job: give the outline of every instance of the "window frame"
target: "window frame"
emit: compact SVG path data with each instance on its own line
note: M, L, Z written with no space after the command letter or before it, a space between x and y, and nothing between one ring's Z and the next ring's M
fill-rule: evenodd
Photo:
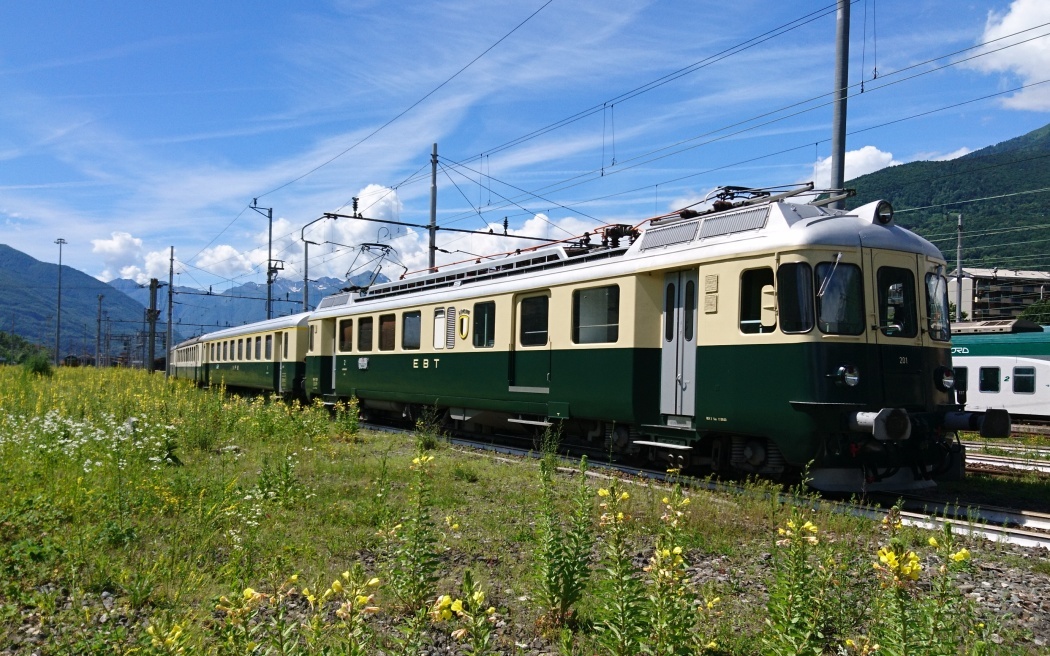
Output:
M350 318L342 318L337 321L337 335L338 333L337 345L338 351L344 353L349 353L353 352L354 326L354 320L351 316Z
M496 301L484 301L473 304L473 326L472 343L475 348L494 348L495 344L496 316Z
M550 295L545 293L521 297L518 301L519 322L518 337L518 345L524 348L546 347L550 341ZM526 330L527 328L538 327L540 318L538 314L534 316L532 308L535 304L536 310L540 310L541 306L543 330ZM542 335L542 342L538 341L538 337L534 338L530 337L526 342L526 335ZM530 316L526 316L527 310Z
M761 266L742 270L740 276L738 315L738 327L741 333L746 335L763 334L775 333L777 326L776 316L772 325L767 326L762 323L763 299L762 291L766 286L774 287L776 282L776 276L772 266Z
M1001 368L997 366L980 367L978 375L978 391L982 393L1000 393L1002 384ZM995 371L994 390L991 385L992 380L986 377L986 373Z
M402 350L419 350L421 347L422 336L421 332L422 324L422 314L420 310L402 312L402 337L401 344ZM414 327L411 326L410 320L414 320Z
M571 338L573 344L606 344L617 343L619 336L620 298L620 284L613 284L574 289L572 293ZM591 315L598 318L603 314L607 323L582 324L583 317ZM588 295L596 292L594 296Z
M1035 366L1014 366L1012 373L1012 392L1015 394L1030 394L1034 395L1036 392L1036 378L1037 374ZM1018 380L1025 380L1025 389L1019 389ZM1019 370L1027 370L1023 373L1019 373Z
M372 352L374 345L374 318L370 316L365 317L359 317L357 323L357 352Z

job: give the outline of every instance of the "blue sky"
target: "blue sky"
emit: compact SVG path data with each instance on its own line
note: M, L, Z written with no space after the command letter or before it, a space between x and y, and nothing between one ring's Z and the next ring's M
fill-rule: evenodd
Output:
M696 201L718 185L769 186L825 178L830 145L835 16L833 0L806 2L672 0L432 1L204 2L7 2L0 11L0 241L44 261L58 261L57 237L66 239L62 262L100 278L167 279L169 246L175 248L178 284L218 288L265 279L267 221L247 206L273 207L274 258L284 261L281 277L302 280L302 226L359 196L363 215L423 224L429 219L431 147L439 148L438 224L482 230L508 219L513 232L561 238L606 223L633 223ZM1050 3L1040 0L970 2L959 0L858 0L852 4L851 54L847 178L897 163L953 157L1050 124ZM306 238L326 245L310 247L309 276L344 276L354 257L346 245L390 241L412 271L426 265L425 234L343 219L312 224ZM440 234L443 261L518 247L517 241Z

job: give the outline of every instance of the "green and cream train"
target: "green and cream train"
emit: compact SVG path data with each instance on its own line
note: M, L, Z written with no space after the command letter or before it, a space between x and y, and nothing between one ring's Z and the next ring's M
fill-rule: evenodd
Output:
M176 375L236 386L232 364L242 364L239 341L256 345L254 368L265 362L303 364L302 395L331 402L356 397L365 413L412 417L424 407L437 407L454 427L477 434L529 433L557 423L565 437L613 452L655 458L671 456L688 467L774 476L808 468L812 486L826 490L899 489L924 485L962 460L953 431L976 428L989 435L1009 430L1008 415L967 413L954 402L944 259L932 244L894 223L889 205L879 201L848 212L761 196L700 214L690 211L653 221L643 232L625 225L605 228L601 243L577 242L546 247L328 296L313 313L205 335L178 347L199 354ZM288 393L290 384L267 369L251 378ZM293 351L258 351L270 334Z

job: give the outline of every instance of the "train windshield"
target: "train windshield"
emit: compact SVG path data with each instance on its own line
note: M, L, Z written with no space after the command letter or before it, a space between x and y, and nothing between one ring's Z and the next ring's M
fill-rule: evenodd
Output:
M815 284L818 291L816 300L818 327L823 333L830 334L859 335L865 330L863 279L860 267L852 264L840 264L841 257L837 257L835 262L824 262L817 265L815 271Z
M947 292L947 282L945 277L934 273L927 273L926 278L926 298L928 322L928 331L931 338L938 341L949 341L951 337L949 319L949 308Z

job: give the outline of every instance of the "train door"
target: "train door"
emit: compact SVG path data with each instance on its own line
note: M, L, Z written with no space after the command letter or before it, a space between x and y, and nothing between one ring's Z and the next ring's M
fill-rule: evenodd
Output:
M338 371L339 334L335 327L335 320L328 320L332 327L331 334L331 366L330 387L327 393L332 394L336 393Z
M665 276L660 388L661 392L660 411L662 415L685 417L691 417L695 414L696 380L696 301L698 294L698 275L696 269L671 273Z
M920 293L919 285L925 275L918 275L919 255L889 251L871 251L870 262L873 307L867 311L874 331L874 340L878 345L878 380L882 380L884 403L889 406L911 405L925 398L925 391L921 345L923 332L920 325L923 297Z
M278 386L277 393L282 394L287 392L285 381L285 363L283 355L284 335L284 331L277 331L274 336L274 346L273 359L277 361L277 376Z
M550 388L551 354L551 342L549 332L550 292L516 297L514 317L515 322L511 353L509 391L548 395Z

